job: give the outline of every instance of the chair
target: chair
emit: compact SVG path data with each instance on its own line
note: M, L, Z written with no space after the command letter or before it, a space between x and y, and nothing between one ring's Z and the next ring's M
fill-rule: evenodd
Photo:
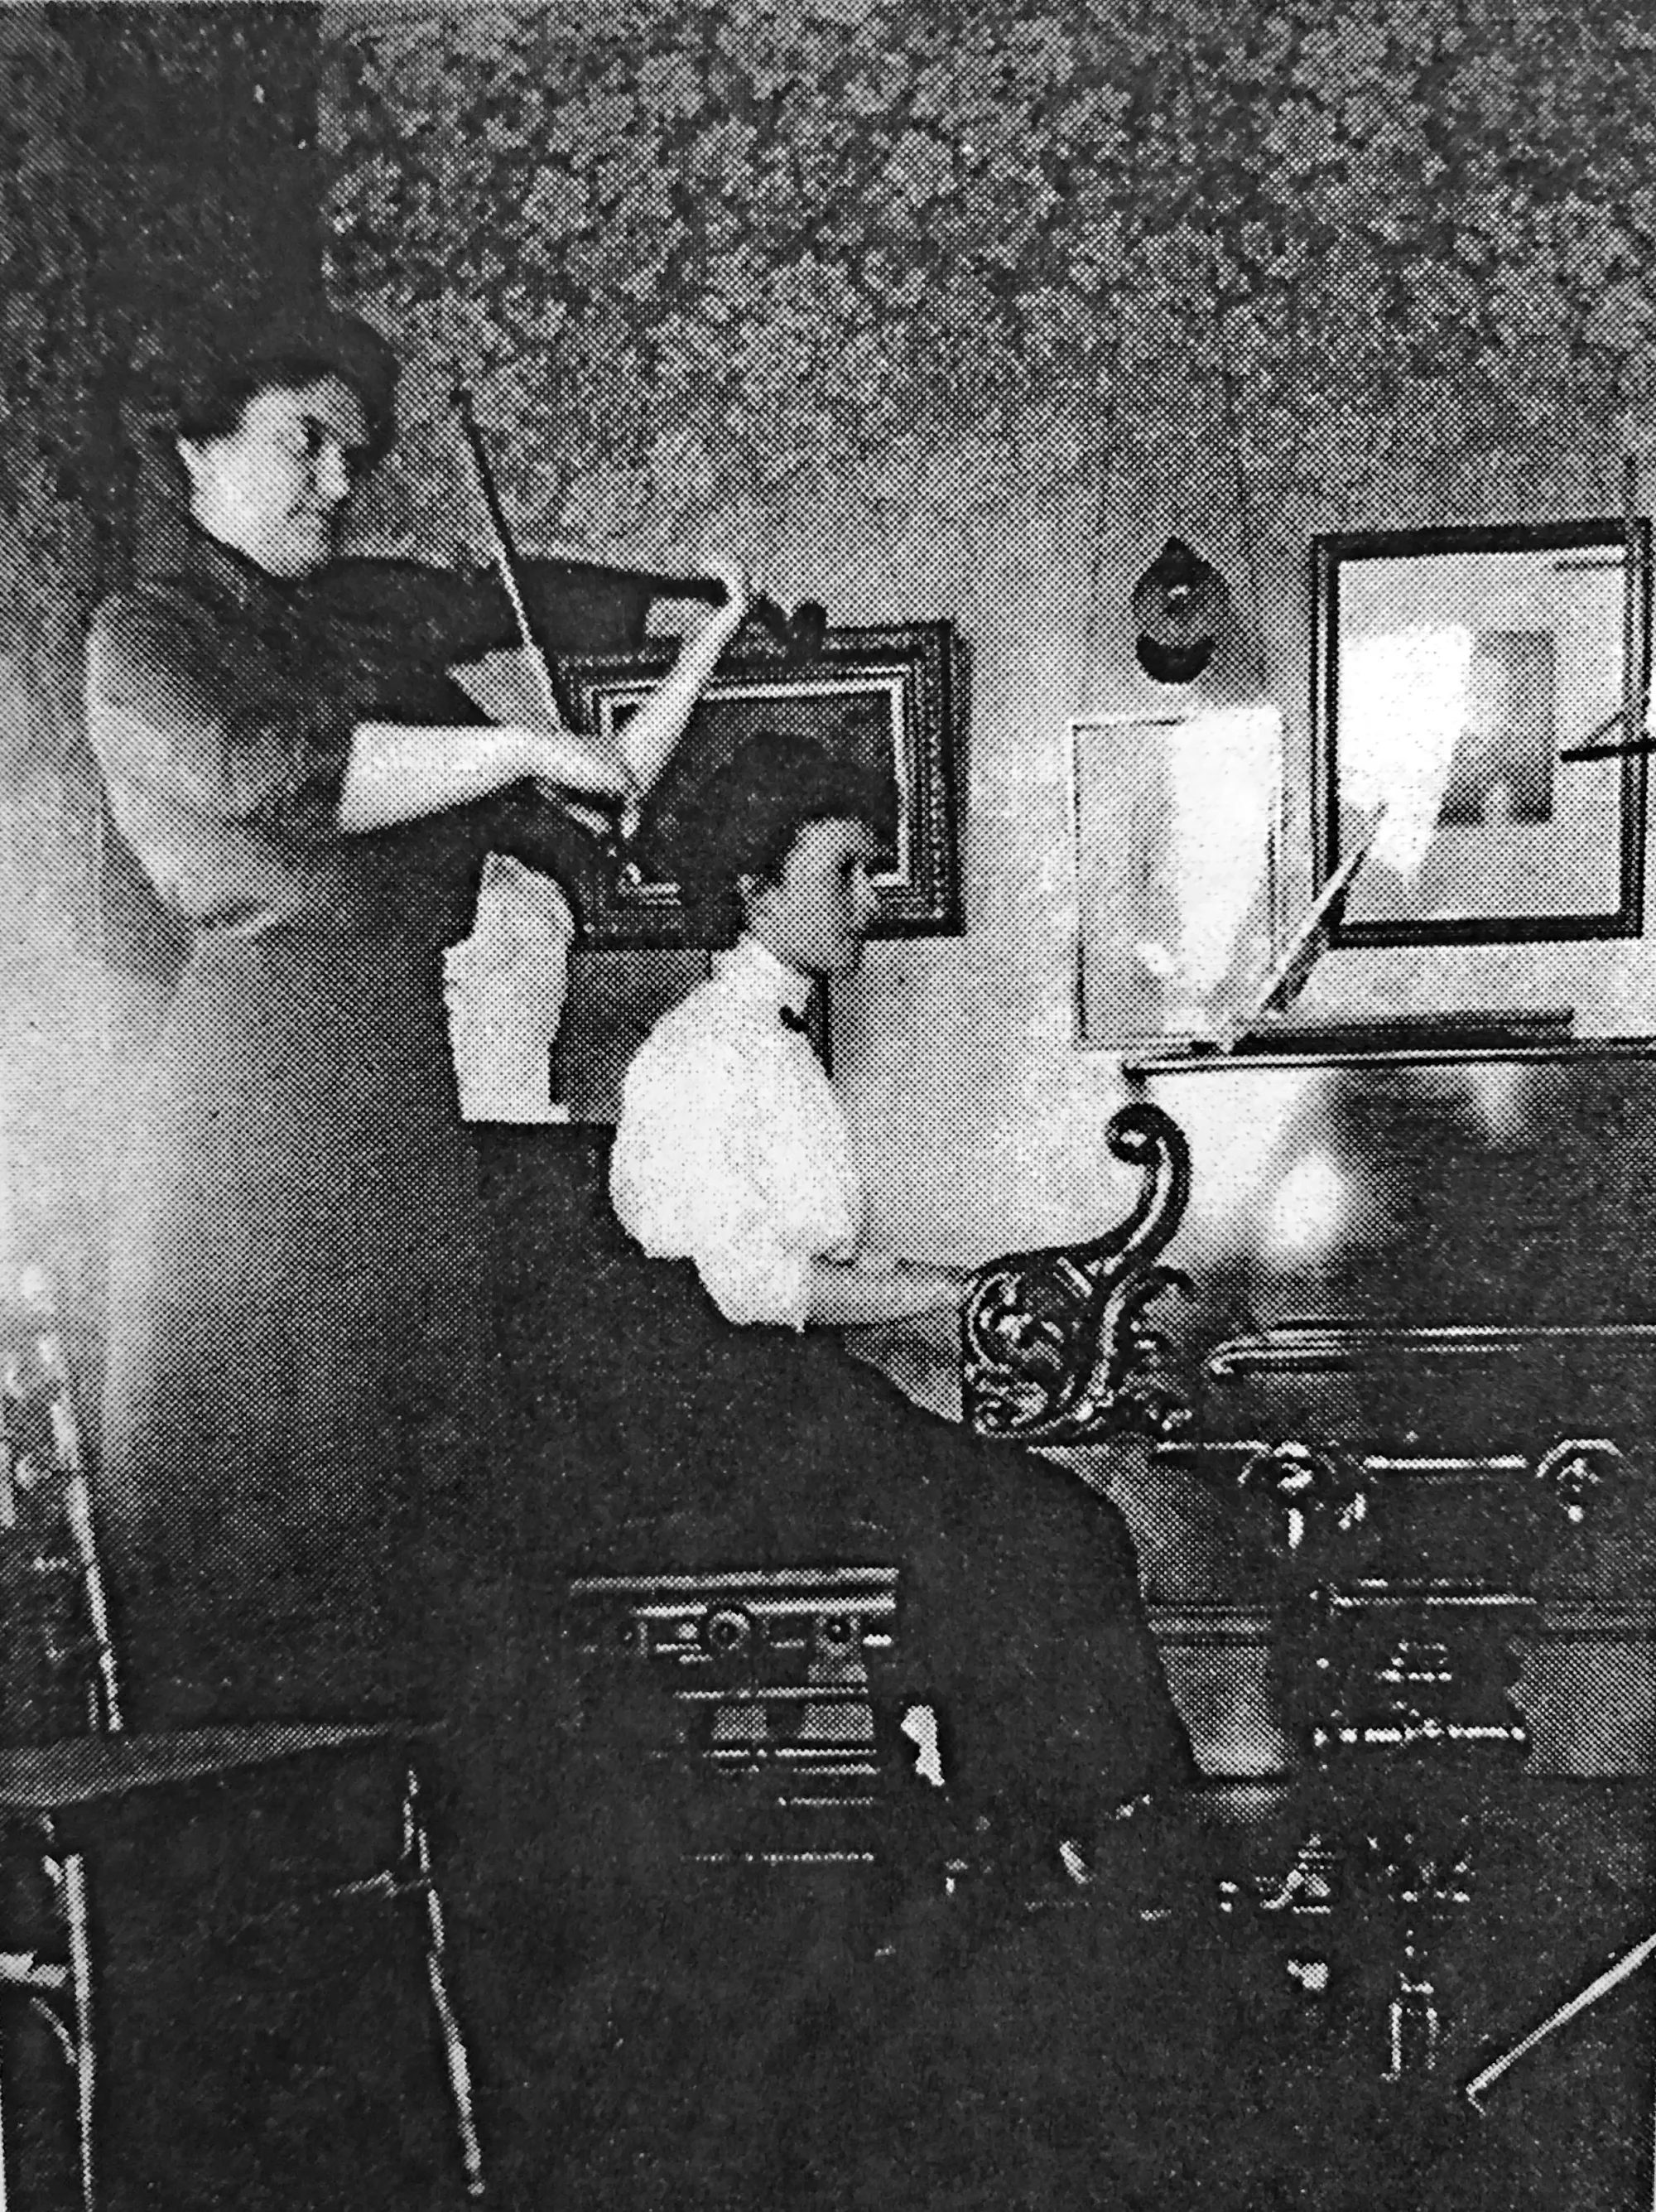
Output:
M418 1730L395 1723L226 1725L145 1734L127 1733L69 1360L44 1279L30 1272L19 1280L0 1358L0 1843L25 1844L23 1858L42 1874L46 1911L11 1938L0 1928L0 1996L14 1994L45 2027L72 2075L79 2193L85 2212L96 2206L97 1993L87 1856L67 1842L65 1826L119 1799L304 1758L390 1745L403 1752L400 1847L392 1864L315 1895L410 1902L421 1914L425 1974L467 2195L480 2197L485 2185L467 2052L448 1987L444 1924L413 1749ZM9 2212L6 2046L0 2043L0 2212Z

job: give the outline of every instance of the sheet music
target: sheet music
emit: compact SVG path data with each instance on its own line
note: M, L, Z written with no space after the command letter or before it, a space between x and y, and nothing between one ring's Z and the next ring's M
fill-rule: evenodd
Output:
M1379 824L1364 841L1343 860L1319 891L1293 933L1285 950L1271 967L1248 1006L1221 1041L1223 1050L1233 1051L1268 1022L1270 1018L1285 1012L1303 988L1344 908L1349 893L1379 834Z

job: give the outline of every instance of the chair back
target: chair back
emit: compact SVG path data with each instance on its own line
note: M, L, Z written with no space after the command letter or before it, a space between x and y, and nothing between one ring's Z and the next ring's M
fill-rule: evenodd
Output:
M49 1285L39 1269L22 1269L0 1286L0 1740L14 1744L43 1743L82 1732L118 1732L123 1723L118 1677L96 1542L82 1428L76 1404L74 1380Z

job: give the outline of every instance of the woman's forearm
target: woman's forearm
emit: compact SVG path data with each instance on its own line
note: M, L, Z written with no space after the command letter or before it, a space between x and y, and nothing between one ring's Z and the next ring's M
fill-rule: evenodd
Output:
M575 734L506 726L449 726L367 722L356 726L338 802L340 826L349 834L359 834L420 818L492 796L531 776L567 791L609 798L625 796L628 787L627 774L589 741Z
M637 792L647 793L658 781L683 736L691 716L722 653L740 628L747 611L746 593L736 594L697 631L682 642L674 665L618 733L618 741Z
M752 595L745 574L736 563L714 562L707 569L726 586L726 603L681 646L673 665L616 737L616 752L568 730L500 724L482 727L367 721L355 728L338 805L340 825L351 835L419 818L494 795L514 783L531 778L551 793L632 801L652 787L674 752L719 657L745 618Z

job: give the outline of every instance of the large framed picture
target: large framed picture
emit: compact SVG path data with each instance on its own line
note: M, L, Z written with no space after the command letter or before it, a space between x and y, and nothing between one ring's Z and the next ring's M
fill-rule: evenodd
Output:
M1318 882L1326 881L1384 818L1415 817L1404 838L1383 833L1356 878L1331 941L1337 946L1446 945L1638 935L1641 926L1647 758L1625 742L1641 736L1649 678L1649 525L1642 520L1597 520L1543 525L1337 534L1313 540L1314 856Z
M957 800L966 735L968 678L964 649L951 623L937 621L887 628L829 629L818 655L801 663L776 650L744 646L709 684L652 804L652 825L618 875L593 887L587 900L589 942L598 946L683 946L695 943L694 928L662 854L673 849L676 828L705 778L750 736L764 732L809 738L889 775L894 786L895 835L875 872L879 905L874 934L895 936L955 933L961 926ZM583 727L611 738L671 665L674 647L666 641L625 658L567 662Z

